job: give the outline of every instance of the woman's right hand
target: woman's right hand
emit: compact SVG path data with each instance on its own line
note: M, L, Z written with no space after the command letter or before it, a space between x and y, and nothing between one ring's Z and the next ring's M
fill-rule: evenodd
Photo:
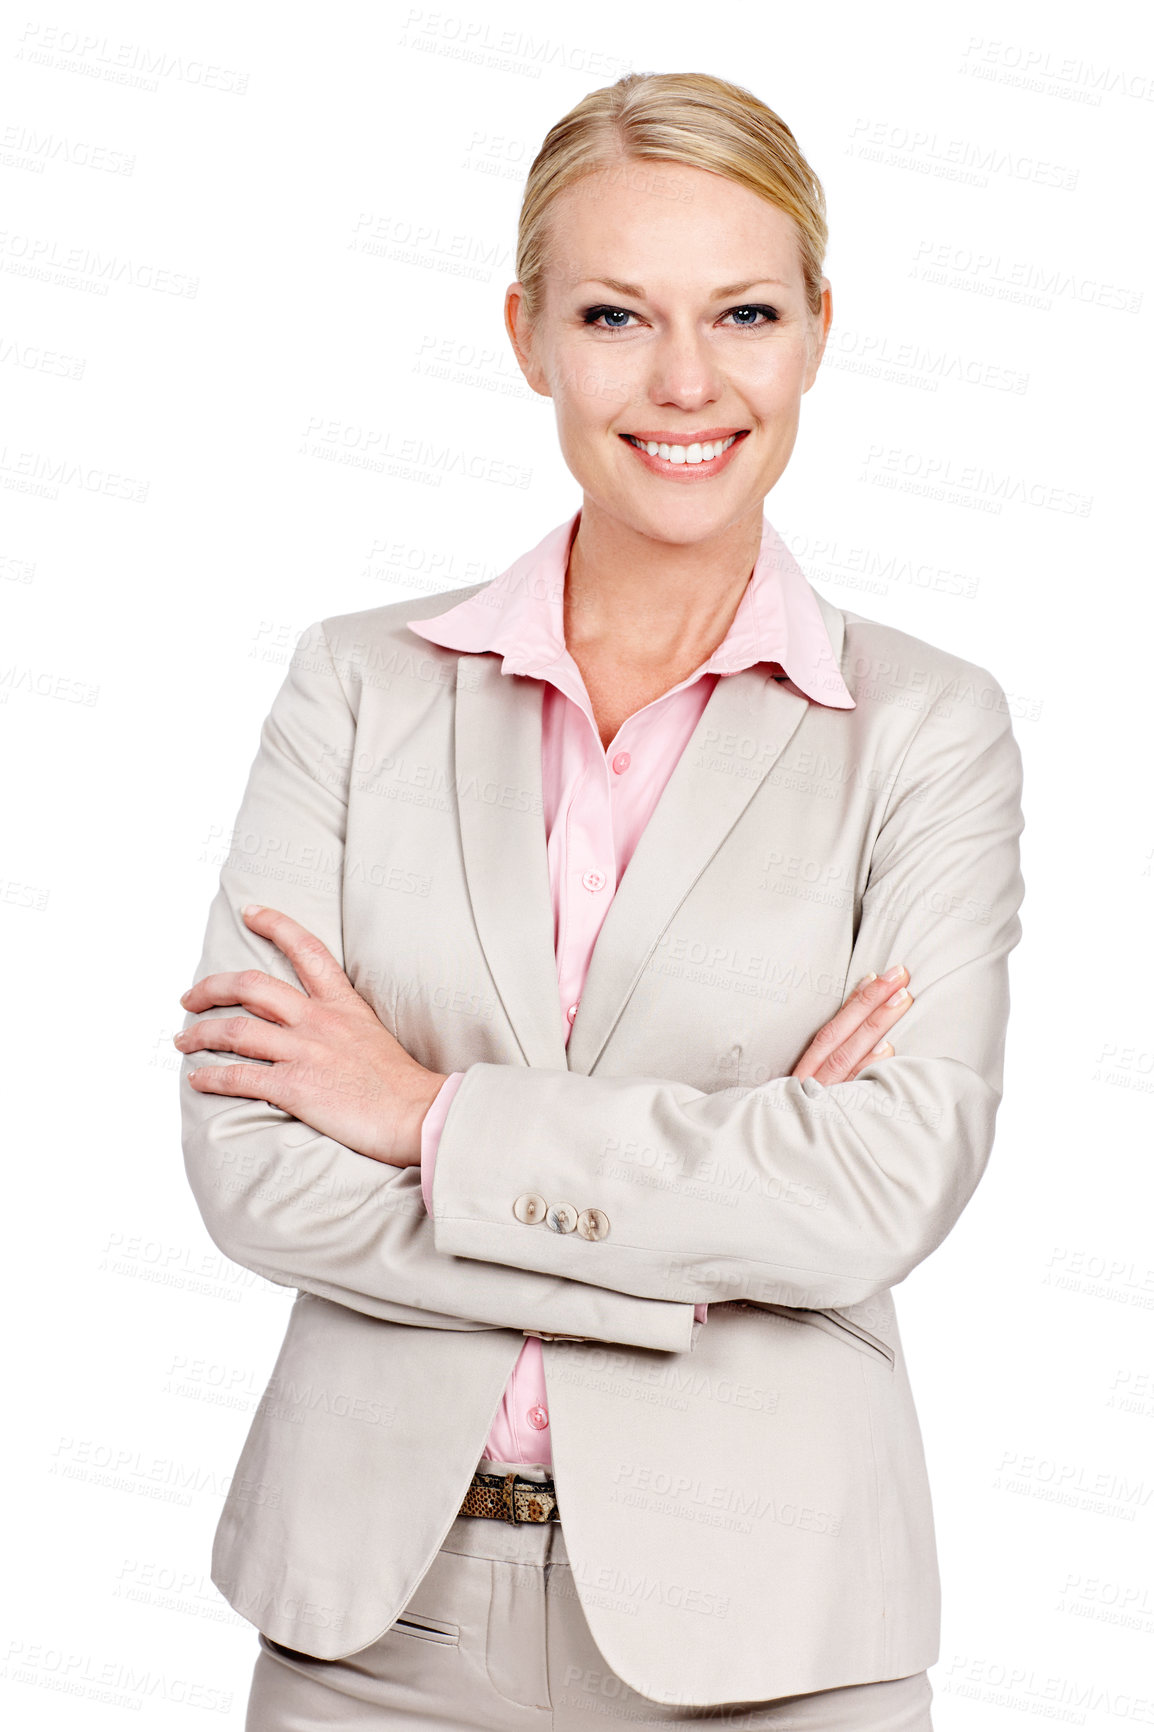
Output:
M813 1078L824 1085L852 1080L867 1064L892 1055L895 1049L885 1037L914 1001L907 989L908 971L899 964L881 976L871 975L859 983L839 1011L820 1029L790 1074L795 1078Z

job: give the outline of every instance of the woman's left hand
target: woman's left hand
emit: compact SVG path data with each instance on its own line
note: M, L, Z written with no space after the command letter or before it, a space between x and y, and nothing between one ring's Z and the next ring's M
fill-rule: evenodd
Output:
M446 1078L419 1065L382 1024L324 944L289 915L271 908L250 905L242 913L247 925L287 955L306 991L254 969L205 976L181 996L181 1004L193 1014L215 1006L237 1005L254 1014L204 1020L174 1035L174 1045L185 1053L206 1050L230 1052L268 1064L242 1063L209 1066L191 1072L188 1080L197 1091L264 1100L358 1153L394 1166L419 1165L422 1117Z

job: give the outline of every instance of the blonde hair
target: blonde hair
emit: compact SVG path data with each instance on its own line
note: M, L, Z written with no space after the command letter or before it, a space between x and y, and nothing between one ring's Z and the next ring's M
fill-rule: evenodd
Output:
M519 218L516 266L530 323L540 310L549 255L548 209L553 199L576 181L629 160L676 162L714 172L743 186L789 215L797 230L807 305L812 313L820 311L822 268L828 237L824 191L787 124L747 89L708 74L629 74L613 84L589 93L549 131L529 170Z

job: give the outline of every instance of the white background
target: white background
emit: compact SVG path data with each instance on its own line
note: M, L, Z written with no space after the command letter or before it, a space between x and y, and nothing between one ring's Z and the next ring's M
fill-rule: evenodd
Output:
M991 1168L953 1235L897 1294L935 1493L945 1597L942 1661L933 1674L938 1732L1015 1728L1038 1716L1094 1729L1154 1722L1154 1375L1150 1157L1154 1043L1149 997L1154 828L1150 799L1148 532L1149 205L1154 46L1131 6L644 7L351 5L293 10L65 4L10 16L0 35L0 479L1 715L11 727L0 924L6 943L6 1477L26 1546L4 1572L3 1687L19 1728L242 1725L256 1634L219 1599L206 1572L223 1493L282 1335L291 1294L223 1261L207 1237L182 1173L173 1035L258 733L298 634L310 621L493 577L580 503L552 439L551 407L522 387L500 325L523 175L547 128L584 94L629 70L706 70L745 83L787 119L828 190L836 326L791 465L766 510L822 594L986 666L1009 692L1026 771L1024 940L1014 955L1006 1091ZM494 458L526 485L472 478Z

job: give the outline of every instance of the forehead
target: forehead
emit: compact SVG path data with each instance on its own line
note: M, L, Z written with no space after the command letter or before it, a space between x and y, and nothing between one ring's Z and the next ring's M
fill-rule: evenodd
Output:
M556 196L549 208L549 276L558 287L592 278L610 278L643 286L648 293L670 284L709 286L769 277L802 286L798 231L791 217L758 194L719 174L678 163L628 158L584 177Z

